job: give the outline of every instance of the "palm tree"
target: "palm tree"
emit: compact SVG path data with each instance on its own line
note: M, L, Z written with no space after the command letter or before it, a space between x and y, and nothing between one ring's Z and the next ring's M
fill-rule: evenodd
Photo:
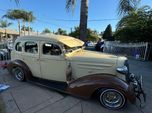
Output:
M81 4L80 17L80 34L79 38L84 41L86 41L87 33L87 29L88 13L88 1L90 0L81 0ZM120 15L125 14L132 10L134 10L135 6L137 6L137 4L141 1L139 0L120 0L118 6L118 14ZM76 3L76 0L66 0L66 7L67 11L73 11L75 7Z
M24 17L23 12L24 11L16 9L14 10L8 10L8 11L3 17L13 20L17 20L18 21L18 25L19 35L21 34L20 29L20 21L23 20L23 15Z
M150 18L146 15L147 12L151 10L150 6L145 6L138 8L138 6L135 10L128 12L130 13L122 17L120 21L118 22L116 30L117 31L126 27L131 27L129 28L134 27L135 27L139 25L141 25L141 28L145 26L147 24L145 24L148 19L146 18Z
M81 4L80 17L80 34L79 38L84 41L86 41L87 33L87 28L88 14L88 0L81 0ZM68 11L72 10L73 12L76 2L76 0L66 0L66 7L67 11Z
M16 4L19 4L19 1L21 0L14 0ZM12 1L13 0L11 0L11 1Z
M115 34L115 37L119 40L125 42L137 42L144 41L146 42L151 41L151 38L148 37L151 37L152 25L152 9L148 6L142 6L144 7L140 7L135 10L131 11L127 14L123 16L119 22L118 22Z
M9 27L9 26L13 24L11 23L10 23L6 20L1 20L0 23L0 27L4 29L5 29L5 38L7 38L7 27Z
M25 22L29 22L30 25L30 21L31 22L36 18L34 17L32 12L28 12L24 10L14 9L16 10L10 10L6 13L7 14L3 16L3 17L13 20L17 20L18 22L19 36L21 33L20 27L21 29L20 25L21 27L20 23L22 20L23 24ZM29 29L30 31L30 27L29 25Z
M118 15L124 15L136 10L139 4L139 2L142 0L119 0L118 9Z
M28 35L30 35L30 23L34 21L36 18L33 14L33 12L29 11L30 12L25 12L24 15L24 21L27 22L28 22Z

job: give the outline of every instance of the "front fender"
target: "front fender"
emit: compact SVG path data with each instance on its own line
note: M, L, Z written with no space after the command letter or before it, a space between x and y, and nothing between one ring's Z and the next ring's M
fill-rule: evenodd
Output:
M125 95L126 98L132 103L134 103L136 98L131 86L124 81L115 76L107 74L97 74L95 75L90 75L82 77L70 83L68 88L67 91L73 94L78 95L82 97L88 98L92 96L93 93L99 89L106 88L112 88L118 90Z

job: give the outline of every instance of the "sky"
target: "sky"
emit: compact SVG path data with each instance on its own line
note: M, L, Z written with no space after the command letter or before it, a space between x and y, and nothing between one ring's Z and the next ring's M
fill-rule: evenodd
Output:
M20 0L20 4L18 5L15 4L14 0L0 0L1 1L0 6L0 19L5 13L6 15L7 10L12 9L23 9L28 11L32 11L36 19L31 25L32 28L36 31L40 32L44 30L45 28L49 28L52 32L58 30L56 29L61 28L67 30L69 33L74 27L75 26L79 26L80 12L80 0L77 0L76 6L74 12L67 12L67 10L65 8L66 0ZM114 32L116 25L120 18L121 17L117 15L117 11L118 5L119 0L89 0L88 21L88 28L90 28L99 32L100 32L104 31L108 24L112 24L111 25ZM152 8L152 0L141 0L140 6L147 5L151 6ZM12 29L16 29L17 31L17 22L8 20L9 21L13 23L10 27Z

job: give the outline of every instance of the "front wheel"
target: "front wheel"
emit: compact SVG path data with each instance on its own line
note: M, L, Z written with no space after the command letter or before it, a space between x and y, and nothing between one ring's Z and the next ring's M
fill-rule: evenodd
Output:
M105 107L109 109L122 109L120 108L124 107L125 103L126 103L126 99L124 95L125 94L123 94L119 91L115 89L103 89L105 90L100 90L99 93L98 98L101 104Z
M24 81L25 79L25 74L24 70L20 67L15 67L12 69L12 73L18 81Z

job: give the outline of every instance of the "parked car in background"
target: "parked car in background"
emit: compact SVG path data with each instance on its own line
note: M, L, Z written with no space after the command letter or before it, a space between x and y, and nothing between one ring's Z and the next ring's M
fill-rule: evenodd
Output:
M10 54L8 50L6 49L0 49L0 68L6 68L7 66L8 61L9 63L10 58Z
M7 68L12 75L19 81L26 81L24 80L35 82L62 92L82 97L89 98L95 95L101 104L105 107L111 109L120 109L126 104L127 100L134 103L136 99L136 95L144 94L143 90L141 86L141 79L137 79L134 75L129 73L129 65L128 61L126 57L120 57L108 54L91 51L85 50L83 46L85 44L81 40L73 38L73 37L57 35L49 34L47 35L31 36L27 36L19 37L15 42L13 49L11 53L11 61L8 65Z

